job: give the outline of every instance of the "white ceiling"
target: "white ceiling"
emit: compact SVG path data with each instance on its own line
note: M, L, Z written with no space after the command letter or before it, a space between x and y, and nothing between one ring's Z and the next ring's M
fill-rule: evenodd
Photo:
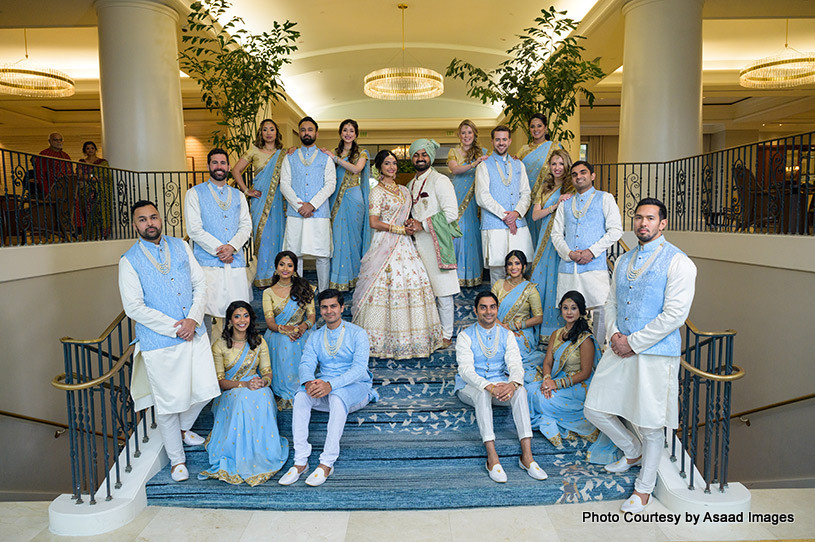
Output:
M446 93L440 98L415 102L385 102L366 97L362 91L362 79L368 71L400 63L401 17L396 0L313 1L277 0L234 0L233 13L244 18L247 29L258 33L270 27L273 20L294 20L301 35L292 63L285 68L283 80L288 94L301 109L321 120L338 120L346 117L375 120L394 119L396 123L417 119L497 119L500 110L467 97L463 83L446 79ZM536 1L514 0L497 9L494 1L480 0L455 1L407 0L406 20L407 64L417 64L443 72L454 56L486 68L496 67L523 28L531 25L542 4ZM706 0L704 10L704 85L735 101L756 94L738 87L737 70L750 60L782 51L784 44L785 15L790 19L790 45L801 51L815 51L815 0L777 0L771 3L755 0ZM96 19L92 0L48 0L45 9L32 9L30 0L3 0L0 4L0 62L12 62L23 58L23 26L28 28L29 60L58 68L79 80L84 92L80 99L91 100L98 85L98 61ZM620 0L549 0L560 9L567 9L570 17L605 22L589 25L587 45L592 54L602 54L607 72L618 69L622 56ZM622 77L618 70L597 86L598 93L613 101ZM185 97L194 100L195 88L185 84ZM20 105L20 98L0 97L0 108L10 100ZM811 88L799 91L812 96ZM604 11L612 15L597 16Z

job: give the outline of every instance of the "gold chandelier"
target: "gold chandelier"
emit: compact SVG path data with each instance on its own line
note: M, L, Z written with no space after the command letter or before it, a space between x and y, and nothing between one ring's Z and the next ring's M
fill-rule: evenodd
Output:
M75 94L75 84L73 79L63 72L52 68L39 66L28 61L27 33L24 28L25 59L14 63L0 65L0 92L14 95L30 97L66 97Z
M789 30L789 22L787 18L786 27L785 49L780 54L756 60L741 70L739 74L739 81L741 86L749 88L763 88L775 89L786 88L815 83L815 52L802 53L790 47L788 38Z
M379 69L369 73L364 79L364 93L373 98L385 100L417 100L433 98L441 95L444 91L443 76L437 72L423 67L404 67L405 41L405 12L407 4L400 3L397 7L402 11L402 66Z

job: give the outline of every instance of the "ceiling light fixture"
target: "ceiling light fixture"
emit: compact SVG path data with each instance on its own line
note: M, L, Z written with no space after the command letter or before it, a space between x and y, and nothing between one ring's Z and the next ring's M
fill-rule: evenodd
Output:
M402 66L379 69L369 73L364 79L364 93L373 98L385 100L417 100L433 98L441 95L444 91L443 76L437 72L423 67L405 67L405 11L408 5L401 3L396 6L402 11Z
M75 94L75 84L73 79L63 72L52 68L35 65L28 61L27 32L24 28L25 59L11 64L0 64L0 92L8 94L30 97L66 97Z
M753 62L739 72L739 81L741 86L749 88L762 88L775 89L786 88L815 83L815 52L802 53L789 46L789 18L786 23L785 49L780 54L760 59Z

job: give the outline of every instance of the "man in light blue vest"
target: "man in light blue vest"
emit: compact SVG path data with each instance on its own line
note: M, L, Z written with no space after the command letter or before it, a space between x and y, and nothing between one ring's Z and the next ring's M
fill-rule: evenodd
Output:
M323 484L334 471L333 465L340 453L340 441L348 415L379 399L377 392L372 389L372 375L368 368L370 350L367 333L363 328L342 320L344 301L343 294L334 288L319 292L317 299L325 326L313 332L305 344L299 367L300 390L296 393L293 404L292 427L294 450L294 464L278 482L282 485L290 485L296 482L306 469L312 447L308 441L310 417L313 409L329 413L325 442L318 467L307 477L306 484L315 487Z
M318 279L318 290L328 289L330 274L330 260L333 248L331 232L329 197L334 191L336 183L336 173L335 166L326 153L315 147L319 127L312 117L304 117L299 123L299 132L302 146L284 159L281 169L280 180L280 190L287 202L286 221L283 249L291 251L299 257L298 274L303 275L303 259L315 259Z
M226 184L229 168L227 152L217 148L211 150L207 157L210 176L209 180L187 191L185 198L185 224L188 236L193 243L193 252L207 279L207 299L206 310L208 331L212 331L210 317L224 318L229 304L238 300L250 302L253 296L247 272L247 265L242 248L251 236L252 224L247 201L240 191ZM217 337L210 336L213 343Z
M688 316L695 291L696 267L684 253L665 239L662 233L667 224L667 212L663 203L655 198L645 198L638 203L633 221L635 233L639 241L637 248L622 255L616 263L606 309L610 346L599 362L587 394L584 411L586 418L611 439L625 454L623 458L604 467L611 472L624 472L637 465L641 465L634 492L620 509L625 512L641 512L650 501L663 451L663 428L667 426L670 435L678 427L678 371L680 363L681 337L679 330ZM640 436L640 440L622 424L620 417L633 424Z
M501 465L496 451L492 411L492 405L510 406L522 452L518 465L534 479L543 481L548 476L534 459L531 450L532 431L526 391L523 386L524 372L521 356L514 335L505 328L497 323L498 300L495 294L487 291L477 294L474 305L477 322L459 333L456 344L456 359L458 366L455 388L458 397L464 403L474 407L479 431L487 452L486 468L492 480L499 483L507 482L507 476Z
M595 178L594 167L586 161L576 161L571 168L571 179L577 193L569 200L559 205L552 224L551 241L561 260L558 271L557 299L561 299L567 291L576 290L584 296L587 308L592 311L593 327L596 340L601 347L605 342L604 305L609 293L609 279L605 251L621 238L623 230L618 206L612 195L595 189L593 185Z
M491 135L494 149L490 156L476 167L475 178L475 198L481 209L481 229L484 264L490 271L491 284L506 276L504 264L506 255L513 250L521 250L530 262L534 257L534 249L530 232L524 217L530 205L530 189L525 166L521 161L509 156L508 152L511 142L510 131L508 127L501 125L492 130Z
M155 405L157 422L171 466L171 478L178 482L189 478L183 445L201 445L205 440L189 430L208 401L220 394L215 368L203 321L206 298L206 280L188 245L179 239L161 235L162 223L155 205L148 201L139 201L132 207L132 222L140 238L121 258L119 264L119 288L125 313L135 321L136 338L131 389L136 411Z

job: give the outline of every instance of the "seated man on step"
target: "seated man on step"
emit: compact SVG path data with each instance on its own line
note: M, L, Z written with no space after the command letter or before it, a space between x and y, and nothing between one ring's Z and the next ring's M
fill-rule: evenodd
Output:
M520 352L514 336L511 332L497 323L498 299L492 292L480 292L475 299L475 311L477 323L459 332L456 345L456 358L458 366L455 388L457 395L461 401L474 407L479 430L487 452L487 469L492 480L500 483L507 482L507 476L500 463L496 450L492 411L492 405L510 406L521 446L522 454L518 465L537 481L547 479L547 474L534 460L531 450L532 431L526 393L523 387L524 373Z
M335 289L327 289L320 292L317 298L321 314L326 326L313 332L304 347L299 369L300 390L296 394L293 401L292 428L294 447L294 466L278 481L282 485L290 485L297 481L306 468L312 447L308 441L309 425L312 409L329 413L325 445L320 457L320 465L305 479L308 486L321 486L333 472L333 465L339 455L340 449L339 445L347 415L378 399L378 395L372 388L372 375L368 369L369 353L369 343L367 333L363 328L342 320L344 301L342 293Z

